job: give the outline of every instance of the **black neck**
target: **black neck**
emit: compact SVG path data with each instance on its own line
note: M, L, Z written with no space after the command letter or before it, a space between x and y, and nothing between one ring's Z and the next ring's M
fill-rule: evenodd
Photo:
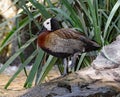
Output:
M60 29L60 26L58 21L54 18L52 18L51 21L51 27L53 28L50 28L54 31Z

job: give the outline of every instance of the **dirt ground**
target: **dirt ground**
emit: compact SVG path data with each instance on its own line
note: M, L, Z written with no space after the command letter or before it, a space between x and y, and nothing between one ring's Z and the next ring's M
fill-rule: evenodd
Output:
M8 71L1 74L0 75L0 97L15 97L26 92L26 89L22 86L24 86L24 83L26 79L26 77L24 73L25 72L21 72L17 77L10 85L7 90L5 89L4 88L9 79L11 78L12 74L14 74L15 70L13 70L12 73L8 73L11 71L8 72ZM53 70L49 71L51 72L49 73L47 79L46 77L46 81L48 81L59 76L59 73L54 67Z

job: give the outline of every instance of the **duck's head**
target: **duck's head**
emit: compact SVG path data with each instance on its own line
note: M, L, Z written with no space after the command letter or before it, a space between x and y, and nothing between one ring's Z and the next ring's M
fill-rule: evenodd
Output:
M43 26L40 32L49 31L51 32L56 30L60 29L60 26L58 21L56 20L58 19L53 18L49 18L43 22Z

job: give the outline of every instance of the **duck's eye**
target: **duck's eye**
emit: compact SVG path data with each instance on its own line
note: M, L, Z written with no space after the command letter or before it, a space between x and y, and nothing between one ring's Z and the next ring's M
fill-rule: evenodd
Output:
M46 23L49 24L49 22Z

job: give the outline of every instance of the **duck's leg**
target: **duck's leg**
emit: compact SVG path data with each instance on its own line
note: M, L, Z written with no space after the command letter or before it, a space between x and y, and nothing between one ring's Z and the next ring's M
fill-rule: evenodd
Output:
M67 75L68 71L68 63L67 58L64 58L63 61L64 67L64 71L63 76Z
M76 53L71 57L72 63L70 65L71 69L75 66L77 58L79 57L77 56L81 53Z

